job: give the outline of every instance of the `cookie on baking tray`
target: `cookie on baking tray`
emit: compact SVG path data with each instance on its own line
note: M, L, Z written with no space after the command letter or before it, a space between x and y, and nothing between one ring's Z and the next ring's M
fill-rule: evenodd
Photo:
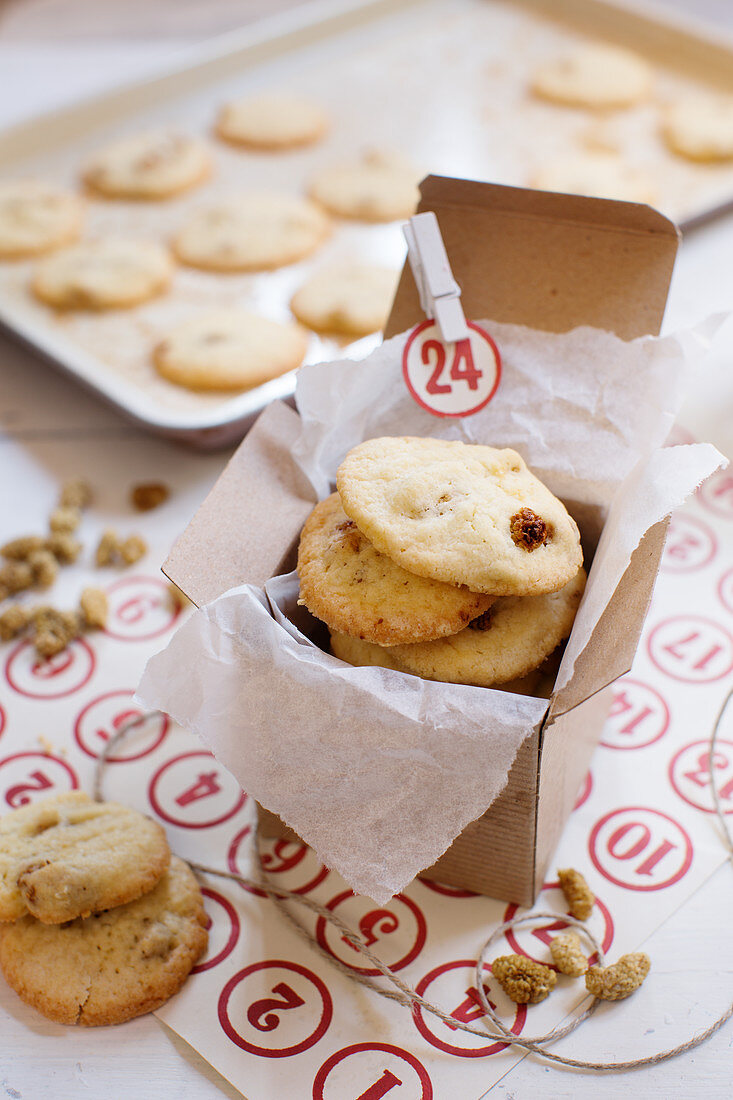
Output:
M135 306L163 292L169 285L173 269L169 255L160 245L147 241L138 241L119 238L103 238L74 245L55 253L39 263L32 281L32 289L36 296L45 303L61 309L81 309L100 310Z
M583 195L631 202L653 204L657 197L653 182L641 167L630 164L621 157L611 152L602 151L584 152L544 162L532 178L531 185L541 190Z
M498 598L487 611L458 633L434 641L381 648L356 638L332 633L332 653L353 665L383 664L387 667L436 681L490 687L514 681L533 673L569 634L584 590L586 576L582 567L570 582L558 591L537 596ZM529 691L533 694L539 683L530 680Z
M570 106L600 109L608 109L629 107L645 99L651 90L652 80L651 69L644 59L635 53L626 49L600 43L590 43L579 47L565 55L541 64L534 73L531 83L531 89L535 95L552 102Z
M316 205L305 199L284 194L249 193L237 198L230 198L194 212L175 237L173 247L178 258L187 265L222 272L256 271L275 268L301 260L315 250L329 234L329 220Z
M349 336L362 336L383 329L387 319L394 295L398 278L398 272L377 265L359 264L342 264L319 270L303 284L291 299L290 307L296 318L313 331Z
M415 170L399 155L373 150L364 154L361 159L333 164L325 167L312 179L309 189L310 196L332 214L345 218L376 222L386 222L410 217L414 214L419 198Z
M438 638L459 631L470 621L490 607L492 598L472 591L413 575L376 550L343 511L337 492L318 504L306 522L300 540L297 569L300 580L300 602L332 629L375 643L378 647Z
M61 188L37 181L20 180L0 183L0 259L20 259L39 255L70 243L79 236L82 224L83 204L77 196Z
M307 349L307 336L297 325L282 324L248 311L233 308L213 310L182 323L168 334L155 348L153 355L156 368L161 375L176 384L199 390L237 390L258 385L301 365Z
M284 150L314 143L324 135L328 127L328 117L318 105L300 96L283 93L267 93L231 101L222 107L216 123L216 132L219 137L232 144L268 151Z
M158 824L137 811L116 803L94 801L79 790L52 795L0 817L0 921L14 921L29 913L43 923L56 924L131 901L154 887L168 866L170 853L164 831Z
M662 134L669 148L675 153L692 161L711 162L730 160L733 156L733 96L713 95L706 97L697 96L682 100L669 106L664 114L662 124Z
M387 437L367 440L350 451L337 471L337 486L345 512L375 547L412 573L493 595L537 595L558 590L575 577L583 561L578 528L560 501L529 470L518 452L431 438Z
M180 989L195 964L207 947L206 915L199 886L188 865L173 856L169 867L152 890L136 900L98 914L55 926L45 925L26 915L14 924L0 927L0 966L10 987L27 1003L55 1022L91 1026L117 1024L156 1009Z
M83 171L83 179L86 185L97 193L112 198L143 199L166 199L187 190L204 180L211 172L211 158L205 145L195 137L164 131L132 135L122 138L98 151L89 161Z

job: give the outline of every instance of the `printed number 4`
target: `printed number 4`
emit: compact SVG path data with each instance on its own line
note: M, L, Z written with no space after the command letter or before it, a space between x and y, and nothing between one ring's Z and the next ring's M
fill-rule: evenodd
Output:
M453 359L450 369L450 378L454 381L465 380L470 391L476 391L483 372L475 367L469 338L455 343ZM434 352L435 358L435 367L426 385L427 392L432 395L448 394L452 389L451 383L441 383L440 378L446 364L446 352L442 343L436 340L427 340L422 347L422 359L425 366L429 365Z

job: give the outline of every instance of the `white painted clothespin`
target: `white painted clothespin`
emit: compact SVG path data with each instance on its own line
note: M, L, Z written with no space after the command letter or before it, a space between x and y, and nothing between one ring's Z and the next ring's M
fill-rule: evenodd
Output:
M436 216L432 211L415 215L402 227L408 246L408 257L419 294L421 306L427 317L435 320L445 343L452 343L468 338L469 333L460 299L461 291L452 274Z

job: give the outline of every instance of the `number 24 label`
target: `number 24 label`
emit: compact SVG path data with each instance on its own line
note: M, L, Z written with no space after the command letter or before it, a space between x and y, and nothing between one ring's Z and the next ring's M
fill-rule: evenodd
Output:
M441 417L461 417L471 415L486 406L496 393L501 375L501 362L499 352L489 334L472 322L468 322L468 336L463 340L447 344L441 340L439 331L434 321L428 320L414 328L406 343L403 354L403 376L411 394L418 404L432 414Z

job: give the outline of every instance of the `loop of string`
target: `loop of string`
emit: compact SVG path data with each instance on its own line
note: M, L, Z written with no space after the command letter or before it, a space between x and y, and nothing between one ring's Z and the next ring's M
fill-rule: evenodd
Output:
M529 1037L514 1034L502 1021L490 1003L484 987L485 970L490 966L487 957L490 949L499 938L516 927L558 917L558 913L534 912L516 917L497 927L482 947L476 963L475 988L485 1014L497 1030L493 1034L487 1026L475 1026L457 1019L424 998L379 958L351 927L334 912L320 903L275 884L266 872L261 859L258 827L253 832L253 846L256 857L254 878L196 863L188 864L198 873L232 880L251 890L259 890L269 897L300 938L349 979L416 1012L428 1012L452 1028L489 1041L493 1040L517 1047L558 1065L604 1072L619 1072L654 1065L685 1053L704 1043L733 1016L733 1004L710 1026L684 1043L650 1056L619 1062L596 1062L564 1057L546 1049L547 1044L556 1042L573 1031L594 1012L600 1002L595 997L584 1010L563 1026L557 1026L544 1035ZM287 901L328 921L386 980L389 985L382 985L373 977L356 971L325 950L307 928L287 906ZM723 701L712 731L708 755L709 780L715 810L729 858L733 864L733 841L715 784L715 754L718 735L725 713L733 695L732 689ZM161 712L151 711L128 720L108 739L97 761L93 783L93 797L99 801L103 800L102 781L108 758L117 744L132 730L140 726ZM604 965L603 949L583 923L568 915L563 917L564 922L577 928L593 947L600 966Z

